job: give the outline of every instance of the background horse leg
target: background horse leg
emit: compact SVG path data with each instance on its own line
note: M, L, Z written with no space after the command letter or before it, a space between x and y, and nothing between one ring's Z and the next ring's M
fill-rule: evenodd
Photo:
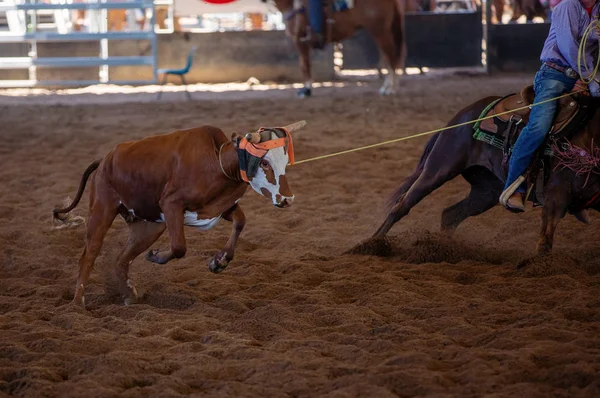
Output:
M299 43L297 44L300 55L299 61L302 74L304 82L304 87L298 90L298 97L303 98L308 97L312 95L312 83L311 58L310 47L305 43Z
M496 19L496 23L498 24L502 24L502 18L504 11L504 0L493 0L494 11Z
M388 71L383 84L379 91L380 95L387 95L395 93L396 75L396 68L397 64L396 59L396 51L393 39L389 32L370 32L384 56L384 64Z
M490 171L482 166L473 166L464 171L462 174L465 179L471 186L471 190L468 196L459 202L445 209L442 213L441 228L443 232L452 233L466 218L481 214L498 204L498 199L503 189L503 183Z
M388 71L383 84L379 91L383 95L393 94L395 92L396 78L396 68L405 68L406 46L404 31L404 20L399 14L404 12L394 8L391 19L376 22L364 27L375 41L383 56Z

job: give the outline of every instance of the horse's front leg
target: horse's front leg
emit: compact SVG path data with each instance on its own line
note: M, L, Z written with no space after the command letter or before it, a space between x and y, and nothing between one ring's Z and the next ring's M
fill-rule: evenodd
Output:
M565 216L569 205L570 193L570 189L565 189L564 180L561 180L562 184L552 181L546 186L546 201L543 208L542 215L542 220L540 232L540 238L538 242L537 249L538 254L543 255L550 253L553 245L553 238L559 221Z
M224 248L211 259L209 263L209 270L214 273L218 273L224 270L232 259L233 259L237 240L245 225L245 215L240 206L236 204L236 205L223 214L222 218L233 222L232 231L229 239Z
M394 41L391 32L381 30L380 28L376 30L370 30L369 32L373 37L384 56L383 63L388 72L385 76L383 85L378 92L382 95L387 95L394 94L396 90L396 69L398 65L399 55L396 50Z
M303 98L308 97L312 95L312 81L311 58L311 54L309 45L305 42L301 42L299 38L296 41L296 46L299 52L299 62L302 75L304 83L304 86L298 90L298 97Z

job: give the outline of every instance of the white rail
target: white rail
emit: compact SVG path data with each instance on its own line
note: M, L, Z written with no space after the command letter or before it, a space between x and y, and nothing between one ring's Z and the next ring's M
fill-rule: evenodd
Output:
M110 79L108 67L129 65L134 66L152 66L152 79L135 81L135 84L150 84L157 82L157 42L155 28L155 5L153 1L143 0L107 2L66 3L62 4L36 2L42 0L28 0L28 3L0 2L0 11L7 11L7 15L19 15L22 28L0 33L0 43L28 43L30 47L27 57L0 57L0 70L29 69L29 80L0 80L0 87L29 87L51 85L84 85L100 83L121 84L134 84L131 80L121 83ZM40 31L38 17L40 10L53 10L60 13L70 10L91 10L97 14L95 32L63 32L57 27L58 32ZM108 31L107 13L108 9L152 9L152 16L150 22L151 31ZM38 43L51 42L75 42L77 41L98 41L100 45L98 57L81 56L65 57L38 57ZM40 68L75 68L78 67L99 67L99 80L87 80L75 81L71 80L47 81L38 80L36 72ZM152 54L148 56L109 56L108 46L110 40L149 40ZM167 6L170 0L159 0Z

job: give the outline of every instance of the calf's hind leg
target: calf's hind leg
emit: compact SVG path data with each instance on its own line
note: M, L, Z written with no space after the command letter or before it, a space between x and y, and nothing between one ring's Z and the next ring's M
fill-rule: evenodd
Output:
M128 278L129 267L132 261L139 255L149 248L162 234L166 228L165 223L159 223L149 222L139 219L135 219L127 224L130 232L126 245L122 250L117 259L116 263L112 269L109 278L106 282L106 290L109 295L118 295L122 296L126 305L127 305L137 298L137 291L131 282Z
M165 203L161 203L161 207L169 234L171 246L170 250L160 252L158 249L149 251L146 255L146 259L149 261L160 264L165 264L175 258L182 258L185 254L187 250L184 231L184 208L176 203L167 202Z
M101 249L104 238L118 212L119 202L112 188L104 186L103 182L99 182L100 188L93 183L90 194L91 200L87 227L86 246L79 260L79 270L73 303L82 307L85 305L84 294L84 287L87 283L97 257Z
M463 177L470 183L471 187L470 193L466 198L455 204L443 210L442 214L441 227L442 231L450 233L454 232L458 225L463 222L466 218L481 214L498 204L498 199L503 189L503 184L491 171L481 166L474 166L469 168L462 173Z

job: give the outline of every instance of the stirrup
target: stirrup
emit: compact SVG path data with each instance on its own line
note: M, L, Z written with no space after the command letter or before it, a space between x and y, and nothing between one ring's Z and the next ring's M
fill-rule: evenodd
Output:
M507 203L509 199L519 187L525 180L525 176L520 176L503 192L502 193L499 200L502 205L502 206L507 207Z

